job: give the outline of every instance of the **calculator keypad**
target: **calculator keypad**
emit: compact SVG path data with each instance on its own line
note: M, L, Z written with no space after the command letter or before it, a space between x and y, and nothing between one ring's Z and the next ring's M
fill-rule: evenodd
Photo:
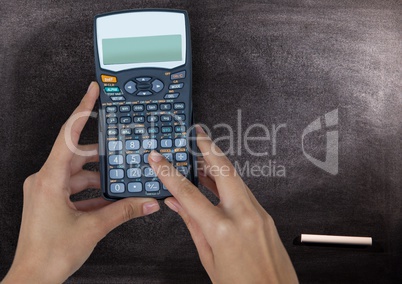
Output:
M126 101L121 103L105 104L106 116L106 132L107 170L109 174L108 188L112 194L145 195L155 196L167 190L159 180L156 174L149 165L148 160L149 153L154 149L158 151L184 175L189 174L189 156L187 150L187 134L188 126L185 121L185 113L186 107L185 103L178 101L177 96L175 100L171 99L155 100ZM149 82L148 77L135 78L137 86L141 82ZM164 83L154 80L151 85L156 89Z

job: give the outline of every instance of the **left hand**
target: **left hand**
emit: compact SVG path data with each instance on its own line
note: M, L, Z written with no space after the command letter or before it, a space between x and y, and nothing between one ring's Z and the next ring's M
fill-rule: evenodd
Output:
M100 174L82 169L84 164L98 161L97 145L78 146L79 138L82 130L88 119L89 114L93 108L99 95L99 86L93 82L81 102L67 122L62 128L47 160L39 172L28 177L24 184L24 202L21 227L16 254L12 267L2 283L62 283L82 265L90 255L98 242L117 226L133 218L150 214L159 210L158 202L151 198L128 198L112 203L101 198L75 202L70 202L70 196L89 187L100 187ZM82 156L76 153L80 151L92 151L90 156ZM81 118L75 119L75 114L80 114ZM65 140L71 136L71 143ZM68 126L72 125L70 133ZM76 149L74 153L70 148Z

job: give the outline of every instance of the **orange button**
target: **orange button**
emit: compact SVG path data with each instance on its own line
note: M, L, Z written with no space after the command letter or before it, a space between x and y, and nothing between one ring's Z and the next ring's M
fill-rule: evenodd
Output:
M105 75L101 75L101 78L102 82L107 83L117 83L117 78L114 76Z

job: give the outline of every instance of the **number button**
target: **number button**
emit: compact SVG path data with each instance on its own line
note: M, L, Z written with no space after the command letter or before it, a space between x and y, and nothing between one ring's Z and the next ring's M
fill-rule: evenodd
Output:
M172 140L170 139L162 139L161 142L161 147L164 148L168 148L172 147Z
M141 192L142 190L142 183L140 182L133 182L128 184L128 192Z
M126 143L126 150L138 150L140 147L140 141L138 140L127 140Z
M175 156L175 160L178 162L182 162L187 160L187 153L176 153Z
M127 177L130 178L140 178L141 176L141 168L131 168L127 170Z
M160 117L162 122L170 122L172 119L173 118L169 115L161 115L161 117Z
M144 111L144 105L140 104L136 105L133 105L133 111L136 112L140 112Z
M157 140L155 139L144 139L143 143L143 147L145 150L149 150L156 149L157 147Z
M125 191L125 187L124 183L111 183L110 185L110 189L111 193L123 193Z
M123 164L123 156L121 155L110 155L109 158L109 164L112 165L119 165Z
M149 153L145 154L144 155L144 163L149 164L148 160L149 154Z
M145 186L146 191L151 192L159 191L160 189L160 187L159 182L147 182L146 181Z
M121 111L119 112L130 112L131 108L129 105L122 105L124 106L120 106L119 110Z
M147 110L150 111L157 111L158 107L157 108L157 104L148 104L147 106Z
M175 147L185 147L187 144L187 140L183 138L177 138L179 139L175 139Z
M152 168L150 168L148 167L144 169L144 176L147 177L156 177L156 173L154 172Z
M111 169L109 172L110 179L123 179L124 175L124 171L121 169Z
M129 165L135 164L139 164L141 162L141 158L139 154L129 154L128 156L127 154L126 160L127 164L131 164Z
M109 141L108 143L108 147L109 151L118 151L122 150L122 141Z
M115 106L110 106L106 107L106 112L109 113L113 113L117 112L117 107Z
M185 104L183 103L174 103L174 109L177 110L183 110L185 108Z

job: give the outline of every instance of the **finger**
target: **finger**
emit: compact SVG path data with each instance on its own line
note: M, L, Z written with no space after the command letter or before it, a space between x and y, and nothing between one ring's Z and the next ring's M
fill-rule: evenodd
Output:
M112 203L111 201L108 201L101 197L97 197L99 198L96 198L85 200L73 202L74 205L77 210L87 212L87 211L91 211L99 209Z
M96 228L96 232L102 238L111 231L118 226L134 218L135 218L151 214L159 210L160 208L158 203L156 199L150 198L126 198L118 201L114 202L95 211L91 211L90 214L85 218L91 218L94 223Z
M180 215L188 229L190 233L198 252L201 261L206 270L209 270L210 267L213 266L213 254L212 250L205 237L200 227L190 216L183 208L180 204L174 197L171 197L164 200L165 204L172 210L176 212Z
M241 204L245 204L250 201L247 194L246 187L243 181L236 171L231 162L215 144L199 125L196 125L197 137L197 145L203 155L204 160L209 166L206 171L215 180L219 194L221 202L224 207L237 207Z
M200 169L206 174L215 182L215 177L211 174L210 169L210 165L205 161L203 157L198 157L197 160L197 169Z
M192 183L178 172L162 155L155 151L152 151L149 156L148 160L153 169L161 181L168 189L173 196L179 201L181 205L191 217L193 219L199 224L204 232L219 220L221 216L218 210Z
M66 168L66 164L70 162L73 156L77 151L78 142L82 131L89 117L99 95L99 87L96 82L92 82L89 87L87 92L76 109L61 129L46 163L53 168L60 168L64 170Z
M81 170L85 164L93 162L97 162L99 161L98 148L98 144L90 144L88 145L78 145L78 147L77 147L80 151L80 153L73 156L71 163L71 174L74 174ZM81 154L83 152L87 154L81 155Z
M209 190L218 198L219 198L219 193L215 182L201 170L199 168L198 173L198 177L200 184L207 188Z
M88 188L100 188L100 173L98 172L89 171L85 170L81 170L81 171L74 175L70 178L70 193L73 194L80 192Z

